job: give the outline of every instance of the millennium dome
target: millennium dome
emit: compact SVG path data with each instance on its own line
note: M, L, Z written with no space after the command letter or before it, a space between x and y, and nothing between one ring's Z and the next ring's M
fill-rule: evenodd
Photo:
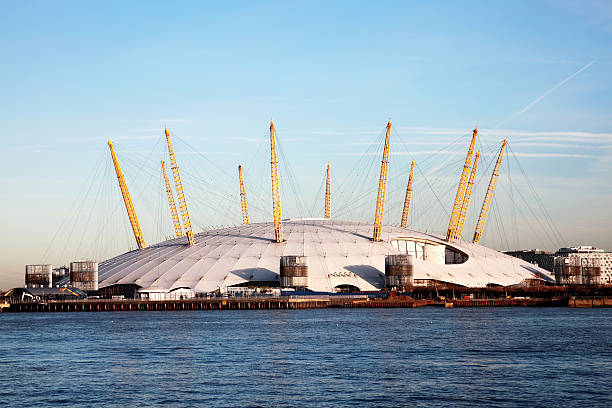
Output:
M99 288L117 285L135 285L144 289L161 289L169 291L178 288L190 288L197 292L223 291L230 286L269 285L279 282L280 259L284 256L299 256L308 259L307 290L330 292L344 287L364 291L381 290L385 284L385 256L406 253L414 256L414 283L421 284L436 281L471 287L480 287L492 284L505 286L518 284L531 279L553 282L547 271L526 262L480 245L463 242L449 244L441 237L398 227L384 226L380 243L371 240L373 226L369 224L318 219L283 219L285 241L275 243L273 223L250 224L204 232L195 235L195 245L187 246L185 237L170 240L138 250L134 250L100 263L99 268Z
M388 121L382 158L374 223L368 223L333 220L330 214L330 166L327 167L325 203L325 218L306 218L282 219L274 124L270 123L270 140L273 222L250 223L241 165L238 167L243 221L242 225L193 233L169 130L165 130L178 207L162 160L162 166L168 200L177 238L147 246L120 166L111 141L109 146L128 215L138 248L100 263L97 271L99 288L108 295L137 291L141 293L167 293L184 290L192 293L223 293L234 287L285 287L318 292L353 291L374 291L383 289L443 284L466 287L503 286L555 282L547 271L534 265L483 246L479 244L493 197L497 178L506 143L504 139L484 200L472 243L461 240L480 152L474 153L478 129L474 131L459 183L446 237L406 228L411 199L414 159L410 173L400 227L384 225L383 220L388 168L391 123Z

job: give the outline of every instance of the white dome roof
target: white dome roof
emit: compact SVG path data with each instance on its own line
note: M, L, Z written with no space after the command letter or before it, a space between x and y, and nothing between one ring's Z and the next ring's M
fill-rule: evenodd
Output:
M102 262L99 267L100 287L122 284L136 284L143 288L173 289L179 287L187 287L199 292L211 292L218 289L251 281L278 281L281 256L291 255L308 256L308 288L315 291L331 291L338 285L351 285L363 290L378 290L384 286L385 255L400 253L392 241L399 238L410 238L448 246L468 256L467 262L459 264L441 264L415 258L414 279L434 279L466 286L484 286L488 284L510 285L534 278L552 281L548 272L524 261L478 245L464 242L448 244L441 237L397 227L383 226L382 242L371 242L373 228L372 224L316 219L283 220L284 242L275 243L273 223L251 224L203 232L195 236L196 244L189 248L184 237L163 242L141 250L135 250Z

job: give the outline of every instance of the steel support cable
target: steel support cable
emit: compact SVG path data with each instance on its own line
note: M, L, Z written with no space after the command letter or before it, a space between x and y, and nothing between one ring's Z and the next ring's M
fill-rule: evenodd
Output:
M162 216L162 211L167 214L171 209L170 203L168 199L168 194L165 188L158 188L157 210L157 223L158 227L156 232L157 236L156 242L160 242L164 241L168 239L172 236L167 233L162 229L162 224L166 228L170 225L167 220L167 216ZM162 171L158 171L158 176L157 185L165 187L165 179ZM174 224L172 224L172 230L176 235L176 231L174 228ZM166 205L163 203L167 203L167 211L166 209ZM164 224L164 218L166 221ZM167 231L171 231L169 228Z
M250 222L256 222L256 219L261 218L265 218L263 207L266 200L262 195L264 188L261 182L265 179L264 172L259 168L254 165L256 159L259 158L260 152L265 143L266 139L262 138L261 142L257 144L257 148L249 161L246 162L246 167L243 166L243 174L245 186L247 190L248 204ZM235 186L235 190L238 194L235 199L235 202L238 202L240 195L240 190L239 181L234 181ZM253 174L255 174L259 171L261 173L259 177L249 177ZM264 163L266 161L262 156L260 162Z
M559 247L562 246L565 241L562 235L555 225L553 220L542 201L540 197L527 175L527 174L521 164L511 147L509 149L527 183L529 188L534 196L538 205L539 205L543 212L551 230L558 240L557 244Z
M297 187L298 185L297 180L289 159L285 153L284 145L278 137L278 132L275 133L276 139L277 150L280 157L280 166L284 171L286 177L279 177L281 182L284 186L283 191L288 185L293 194L295 207L299 218L299 214L305 214L307 210L302 194ZM291 212L286 210L286 215ZM285 209L287 209L287 205L285 204Z
M109 249L109 245L116 244L116 226L109 222L102 223L102 229L100 230L100 234L98 238L92 242L92 247L88 250L91 252L97 251L94 258L99 260L106 256L105 255L110 253ZM118 201L114 209L115 210L105 210L104 213L107 219L113 219L114 216L120 214L121 210L125 208ZM107 238L106 234L108 230L112 231L112 236Z
M535 218L539 225L541 231L545 233L550 241L551 238L548 232L541 223L526 199L523 195L519 189L516 189L517 193L533 217ZM544 243L546 242L541 238L537 232L533 227L534 223L528 220L526 216L520 211L520 206L514 201L511 203L519 210L519 214L522 216L525 222L529 227L533 233L537 238L539 242ZM505 186L502 185L503 191L508 192Z
M211 184L205 179L190 171L184 167L182 167L181 172L186 180L185 184L191 187L195 187L197 184L199 191L204 189L207 194L215 196L216 198L225 200L229 203L233 203L236 202L236 197L233 197L231 193L220 190L217 186ZM237 184L238 183L231 183L226 186ZM195 182L199 182L195 185L191 185Z
M185 176L185 184L191 187L202 189L203 187L210 189L206 191L232 203L236 201L234 195L230 191L226 190L229 186L237 185L237 180L235 177L231 180L221 185L217 184L218 181L214 177L208 178L201 176L197 164L200 164L192 157L194 156L186 153L182 159L181 174Z
M158 176L159 171L148 173L148 178L144 183L144 187L141 187L141 184L136 181L137 177L132 178L132 174L145 174L144 167L139 165L139 172L134 166L130 164L129 160L124 160L123 166L127 171L123 173L127 183L131 186L130 190L134 196L133 202L138 200L138 207L142 212L144 208L145 213L154 224L154 229L159 228L159 225L155 225L157 222L154 209L151 209L150 203L156 200L149 200L148 194L152 194L159 191L159 187L153 182L153 178ZM125 175L129 173L129 177Z
M477 197L484 197L485 200L488 189L489 179L488 175L491 173L491 168L497 161L497 156L496 152L499 151L499 146L494 146L488 145L485 147L480 138L477 141L479 148L483 153L480 157L482 162L484 162L484 166L480 165L478 169L482 176L478 176L474 182L473 191L478 194L471 193L475 203L482 203L482 200L478 202ZM471 219L472 229L476 229L478 226L478 220L481 206L472 206L472 211L470 211L472 217ZM492 159L487 160L488 156Z
M505 248L510 249L509 245L508 236L503 221L501 213L499 201L494 199L492 203L494 210L494 217L498 226L498 230L500 234L500 242Z
M99 248L102 246L104 226L104 221L103 217L108 214L107 209L108 196L110 195L108 179L109 179L108 172L110 168L110 164L107 160L106 163L100 184L104 186L104 191L101 198L95 201L98 206L96 213L94 214L95 218L94 224L98 226L98 230L91 241L89 246L85 252L91 255L90 259L96 260L101 258Z
M356 164L355 169L360 167L362 171L354 175L350 175L351 180L358 184L353 186L349 196L349 200L346 204L349 214L361 209L360 215L353 214L351 218L361 219L365 216L366 206L371 204L370 200L371 196L370 183L374 186L376 181L375 176L376 159L380 156L382 149L379 144L376 144L374 153L368 152L368 156L362 155L359 162L364 161L363 166L359 167L359 163ZM338 205L335 211L338 215L342 214L342 205ZM337 188L336 192L340 191L341 186ZM363 200L363 203L358 203Z
M372 165L375 161L374 154L379 156L378 151L380 148L380 137L385 134L384 132L378 134L375 139L375 143L370 144L364 153L360 155L354 166L349 172L347 176L336 188L336 195L340 195L344 197L345 185L350 181L355 183L356 179L355 175L360 174L357 170L371 167L367 165L369 161ZM336 206L335 212L339 215L344 210L344 206L347 206L352 212L352 206L354 193L353 189L356 187L348 185L347 189L351 187L351 191L348 195L348 199L346 203L339 202ZM362 178L362 187L366 184ZM362 161L365 162L366 166L362 166ZM367 160L370 155L372 156Z
M541 219L542 217L537 216L529 202L521 192L518 188L517 192L519 196L523 201L530 212L547 236L550 242L554 242L558 237L555 237L555 230L551 227L550 223L547 225L544 224ZM545 209L541 203L536 200L536 204L540 205L540 209L545 211ZM529 183L529 180L523 172L524 179ZM549 221L544 217L545 221ZM532 193L535 193L532 188ZM559 244L558 240L556 244ZM520 162L519 165L520 168Z
M151 157L158 147L163 136L157 138L155 143L146 156L141 160L139 164L133 165L130 160L127 160L124 166L128 168L134 167L131 173L136 176L134 177L130 176L134 183L131 191L135 191L137 196L136 198L140 198L140 208L144 207L152 221L155 223L156 218L147 205L146 205L149 201L140 188L141 184L138 176L142 175L146 175L148 169L149 175L148 181L144 185L144 191L149 191L153 192L158 190L153 184L154 177L158 176L159 172L157 168L154 169L146 166L150 161ZM154 226L155 228L159 228L159 224Z
M183 160L182 172L187 186L195 187L189 189L189 193L185 193L186 198L191 203L189 204L197 206L199 200L195 197L205 197L209 200L214 200L210 195L215 196L219 199L226 200L233 205L233 200L226 194L220 192L214 187L210 190L202 191L201 184L207 183L206 179L201 179L192 175L190 168L193 163L192 155L184 155ZM228 217L227 214L218 211L220 203L216 202L214 214L220 214ZM201 183L198 188L191 185L193 180L198 181L200 179ZM197 211L193 211L194 215L198 213ZM197 219L196 215L193 220Z
M351 187L351 191L349 196L349 200L346 204L350 211L362 208L364 204L371 205L372 186L375 186L376 159L371 160L367 160L361 172L354 175L352 180L354 184ZM341 212L341 206L335 212Z
M447 150L451 146L455 145L458 141L464 138L467 134L461 136L457 138L452 142L441 149L436 153L427 157L423 160L420 160L415 167L416 167L437 200L441 207L444 213L445 212L449 218L450 214L444 206L442 202L436 193L428 179L427 175L423 171L421 167L423 163L425 163L431 158L442 152ZM450 160L450 154L444 162L437 168L432 169L428 174L432 174L434 171L438 171L441 167L445 166L445 162ZM405 144L399 135L397 136L400 140L400 144L405 148Z
M440 206L443 211L446 215L450 217L450 213L448 211L444 206L440 199L436 193L433 187L429 182L425 175L422 171L420 167L420 165L416 164L415 167L419 172L425 181L428 187L429 187Z
M64 217L60 225L56 230L43 255L43 262L47 262L48 258L50 255L49 253L59 235L62 233L64 228L68 222L68 220L73 219L69 216L71 216L76 207L80 203L82 206L82 201L78 200L74 200L69 210ZM91 187L91 183L90 179L93 179L94 174L98 171L98 167L102 165L103 162L106 157L106 151L102 149L101 153L95 161L90 174L86 177L76 197L81 197L86 188Z
M89 185L86 191L83 200L79 199L80 206L78 208L75 217L72 218L72 226L69 233L67 238L65 240L65 244L62 250L60 255L60 259L63 259L69 244L71 242L74 231L83 211L89 195L94 185L93 180L89 180ZM100 171L102 162L100 162L96 168L96 172L93 176L96 178L99 171Z
M359 196L355 193L352 195L350 204L346 205L345 208L339 208L334 212L339 215L344 214L348 211L349 212L356 210L354 209L359 209L367 205L369 206L371 203L371 191L365 191L363 192L359 192Z
M438 198L434 191L434 202L430 205L426 205L424 210L420 213L421 219L427 218L428 214L432 211L434 211L435 207L433 204L436 202L440 204L440 208L442 209L443 213L443 217L447 218L449 215L442 203L439 197ZM457 186L451 185L445 191L444 195L448 197ZM434 224L437 224L443 218L437 217ZM430 225L427 229L430 230L434 230L434 226Z
M211 210L213 210L213 214L222 216L225 220L230 222L232 224L236 224L235 222L237 218L233 218L227 210L219 211L220 207L219 202L210 197L206 192L195 189L192 189L193 193L186 194L187 197L192 205L194 204L198 204ZM212 217L208 217L209 221L217 221Z
M516 206L512 205L512 226L516 245L515 248L519 248L519 235L517 222L516 211ZM508 181L508 185L510 189L510 199L512 203L514 200L514 190L515 186L512 180L512 175L510 166L512 161L508 160L506 162L507 171L506 172Z
M74 259L83 259L82 247L85 239L90 236L89 231L91 221L101 194L101 190L104 184L105 183L98 183L98 189L94 191L90 190L88 192L85 196L79 198L83 207L87 206L89 209L89 215L86 215L88 210L79 210L74 220L74 226L79 225L83 228L84 231L77 235L78 242L72 242L72 232L66 240L66 250L68 246L72 246L71 251L72 251L71 258ZM62 259L63 257L66 252L62 252ZM85 219L80 219L82 214Z
M374 143L369 143L366 152L362 153L357 160L357 161L353 167L349 172L349 176L350 176L357 172L357 169L360 168L361 161L364 160L372 154L372 150L377 151L375 150L379 148L378 144L380 143L379 139L381 135L380 132L376 137ZM338 191L342 190L346 182L352 178L346 177L340 185L338 185ZM381 134L384 135L384 132Z
M345 193L336 189L334 191L334 197L339 198L340 198L334 202L333 201L334 211L334 215L333 219L337 219L342 218L338 216L338 209L341 204L342 200L345 199L344 194ZM335 175L335 172L332 172L331 177L331 179L332 185L337 186L340 184L339 181ZM339 196L343 196L341 198Z
M104 204L104 199L109 195L106 191L102 194L98 193L95 200L90 206L90 214L87 218L86 225L88 225L90 220L95 225L101 226L101 215L105 208L99 208L100 203ZM99 241L101 238L99 229L96 234L88 234L88 227L86 226L84 231L81 235L80 243L75 255L83 259L83 253L81 250L81 246L86 237L94 236L93 242ZM106 162L103 172L101 181L99 185L101 189L106 186L107 172L110 163ZM91 257L93 247L84 251L88 258L93 259L97 259L95 254Z
M264 171L260 171L259 177L253 177L252 174L257 174L257 170L263 170L260 169L246 168L244 172L245 183L248 189L249 205L249 212L252 218L251 222L256 219L268 219L268 206L267 202L269 198L268 194L261 181L265 179ZM251 211L252 208L255 212Z
M218 175L220 173L226 176L225 181L218 177L210 179L209 183L214 187L213 190L217 193L221 192L230 185L233 177L222 168L218 166L199 151L194 148L183 139L173 134L172 135L175 141L175 146L181 147L181 143L189 149L196 155L204 159L208 163L214 166L219 171L211 172L209 173ZM190 154L183 154L184 164L187 163L187 169L189 169L189 164L193 162ZM185 194L186 199L191 199L193 192L198 192L199 188L192 188L190 191L191 194ZM224 197L221 193L221 196L231 202L231 194L226 194ZM184 175L188 175L190 171L183 171ZM176 143L177 140L180 143Z
M109 161L105 161L104 171L102 176L102 180L100 180L100 184L102 191L95 200L95 205L98 207L97 214L92 214L90 218L94 220L95 218L94 225L98 227L96 233L93 235L94 239L89 243L95 245L96 242L100 242L103 238L102 231L104 227L104 216L106 214L106 208L107 198L110 194L110 180L112 179L111 170L111 164ZM96 252L96 246L92 246L85 251L86 254L93 254L89 259L97 260L100 258ZM92 209L95 207L92 204Z
M312 204L310 209L309 216L314 219L315 209L316 205L317 207L317 203L320 203L320 195L322 194L324 186L326 185L326 170L323 175L323 178L318 190L316 194L314 195Z
M95 194L93 202L89 207L89 212L88 214L81 224L81 227L83 227L83 233L79 235L78 247L77 247L75 252L73 258L83 259L80 255L83 245L85 239L87 239L90 226L93 220L97 204L100 203L100 199L102 195L102 191L104 187L104 182L100 182L98 185L97 191ZM103 172L102 176L105 177L107 173ZM109 167L104 166L105 171Z
M263 182L268 179L267 174L269 167L261 165L267 161L264 155L263 147L269 147L269 136L265 136L258 145L256 151L248 163L246 168L243 168L244 172L245 182L249 187L249 208L254 207L259 213L259 218L267 220L268 216L267 209L263 210L268 206L267 202L269 198L268 194L268 185ZM256 163L260 164L257 167ZM259 202L259 205L254 204Z
M336 213L340 212L341 214L342 210L340 210L338 211L337 209ZM416 188L418 188L418 184L416 184ZM421 172L422 174L422 169L420 170ZM394 179L396 178L392 179L392 180L396 180ZM359 199L362 197L358 197ZM427 179L427 177L424 178ZM442 208L444 208L443 205ZM393 206L392 208L394 208ZM439 198L438 199L439 201Z
M106 236L102 233L107 242L104 244L105 248L100 252L106 254L111 253L115 254L123 251L127 248L130 248L132 232L128 230L129 220L128 223L124 216L120 216L121 212L125 210L125 206L120 194L116 194L117 183L115 182L116 178L115 170L111 160L105 160L109 169L109 176L104 181L107 186L107 199L105 202L105 209L106 213L102 214L103 220L104 229L112 231ZM125 234L117 233L122 229L126 230Z
M372 198L378 195L373 193L378 191L372 188L379 185L380 158L384 150L384 141L383 143L378 144L376 152L366 162L366 166L364 169L363 176L356 179L357 183L359 183L358 179L362 180L360 184L358 184L354 187L353 204L353 209L357 211L356 219L368 220L371 215L372 205L376 206L376 201ZM361 200L363 204L359 204Z
M456 152L456 150L450 148L457 145L459 141L467 136L471 136L471 134L467 134L462 135L444 147L440 149L436 152L427 156L422 160L418 161L422 167L431 159L437 157L443 153L448 153L446 158L436 168L435 166L425 174L428 176L448 166L448 162L451 160L452 156L456 155L461 156L461 154ZM462 163L463 163L463 159L456 161Z
M185 140L174 133L171 133L174 146L178 146L177 145L176 141L183 144L187 147L192 150L192 152L201 157L207 162L216 168L220 172L225 175L228 179L232 179L233 175L228 172L223 167L219 166L211 160L206 157L202 152L196 149L188 143Z

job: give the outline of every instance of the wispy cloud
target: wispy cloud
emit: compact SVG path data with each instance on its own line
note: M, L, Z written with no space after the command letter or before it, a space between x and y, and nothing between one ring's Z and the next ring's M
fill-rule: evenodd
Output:
M157 128L143 128L133 129L130 131L135 132L163 132L163 128L161 127Z
M202 138L208 141L235 141L251 143L261 143L263 142L268 143L269 141L268 137L253 137L231 136L213 136ZM288 143L308 141L313 140L307 137L293 138L283 138L277 137L277 141L281 143Z
M514 141L547 141L569 143L612 143L612 133L608 132L565 131L530 131L502 129L479 128L479 136L486 139L491 138L507 138L511 144ZM462 135L469 136L472 132L467 132L463 129L436 128L422 127L401 127L396 130L401 134L428 135L456 137ZM411 140L405 140L405 144L410 144Z
M558 148L568 148L572 149L576 148L576 144L566 143L553 143L533 142L529 141L525 142L519 141L517 142L513 142L512 144L515 148L516 146L527 147L535 147ZM608 148L607 146L591 145L584 144L580 147L586 149L595 149Z
M75 137L57 139L58 141L65 142L105 142L109 140L117 141L138 140L154 140L160 137L160 135L111 135L107 136Z
M600 158L600 156L590 154L574 153L542 153L520 152L513 152L513 155L517 157L536 158L594 158L592 159Z
M342 135L346 134L346 132L342 131L312 131L311 134L318 135Z
M534 158L589 158L598 159L602 157L597 155L577 153L543 153L521 152L512 152L512 155L517 157ZM390 152L390 156L406 156L429 155L452 156L459 155L464 156L466 152L460 151L446 151L424 150L426 151L402 152ZM339 152L331 155L338 156L377 156L381 154L380 152L354 153L350 152ZM480 156L497 156L498 152L482 152Z
M526 112L538 103L547 96L556 90L587 69L595 63L595 61L591 61L572 74L567 77L545 92L536 98L535 99L513 115L508 118L501 121L496 127L500 126L504 123L517 118Z
M29 144L27 145L22 145L12 146L12 149L16 150L33 152L48 151L53 147L55 147L53 145L45 144Z
M184 123L193 122L193 120L192 119L180 118L171 118L167 119L159 119L155 120L156 122L167 123Z

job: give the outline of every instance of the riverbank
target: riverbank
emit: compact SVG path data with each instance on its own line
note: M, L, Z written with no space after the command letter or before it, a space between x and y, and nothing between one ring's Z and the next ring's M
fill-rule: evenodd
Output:
M558 307L585 308L612 307L612 297L532 298L462 299L415 299L409 296L393 296L383 299L372 299L364 297L316 296L298 296L294 297L244 298L196 298L180 300L164 300L158 301L127 299L116 300L111 299L54 300L35 302L19 302L2 304L1 313L38 312L76 312L153 311L210 310L242 310L287 309L342 308L413 308L431 306L451 308L460 307Z

